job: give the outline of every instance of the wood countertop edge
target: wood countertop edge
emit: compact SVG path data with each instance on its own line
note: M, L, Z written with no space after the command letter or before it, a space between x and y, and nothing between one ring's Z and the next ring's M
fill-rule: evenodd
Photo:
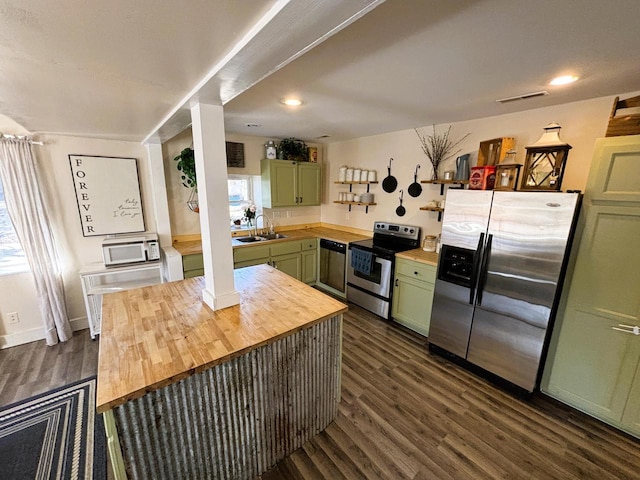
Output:
M410 251L400 252L395 254L396 258L399 258L409 260L428 265L435 267L439 266L438 265L438 254L434 252L426 252L419 248L418 249L408 250Z
M349 310L346 304L343 308L322 316L303 325L292 328L268 339L235 351L199 366L184 371L157 382L148 385L141 389L135 390L110 401L101 404L97 404L96 409L98 413L103 413L128 402L140 398L149 393L178 382L186 378L227 362L233 359L244 355L254 350L277 341L288 336L309 328L342 314Z
M348 230L341 230L332 226L312 226L292 229L279 229L278 232L286 235L286 238L267 240L258 242L244 243L237 240L238 235L232 235L231 241L233 249L242 248L248 248L260 245L270 245L288 241L303 240L313 238L324 238L344 243L371 238L371 234L367 235ZM201 240L197 239L191 239L183 241L176 241L171 245L182 255L202 254ZM249 232L245 232L245 236L250 236Z

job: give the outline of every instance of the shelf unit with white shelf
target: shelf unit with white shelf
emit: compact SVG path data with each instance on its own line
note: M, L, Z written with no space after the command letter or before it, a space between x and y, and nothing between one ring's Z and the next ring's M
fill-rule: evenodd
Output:
M103 263L98 263L86 266L79 271L91 336L92 340L100 333L102 314L102 297L106 294L163 283L162 262L156 262L116 267L105 267Z
M349 193L353 193L353 185L366 185L366 193L369 193L371 185L379 183L376 181L335 181L334 184L345 185L349 185ZM368 213L369 206L373 206L377 204L374 202L360 202L350 201L336 200L332 203L349 205L349 211L351 211L352 205L356 205L365 206L365 213Z

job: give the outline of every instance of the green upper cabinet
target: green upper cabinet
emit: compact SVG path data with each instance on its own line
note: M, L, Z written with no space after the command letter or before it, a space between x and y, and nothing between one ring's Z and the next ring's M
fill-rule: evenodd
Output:
M321 189L321 174L320 165L316 163L298 163L297 181L298 191L297 189L298 205L304 206L320 205L321 201L320 195Z
M285 160L274 160L262 159L261 164L261 174L263 206L267 208L312 205L320 205L321 177L321 169L319 164L306 162L302 163Z

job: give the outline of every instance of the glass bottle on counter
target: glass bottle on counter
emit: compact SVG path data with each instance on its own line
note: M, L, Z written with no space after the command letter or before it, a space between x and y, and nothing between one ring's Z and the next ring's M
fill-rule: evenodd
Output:
M435 235L425 235L422 247L423 251L428 252L435 252L436 250L437 238Z

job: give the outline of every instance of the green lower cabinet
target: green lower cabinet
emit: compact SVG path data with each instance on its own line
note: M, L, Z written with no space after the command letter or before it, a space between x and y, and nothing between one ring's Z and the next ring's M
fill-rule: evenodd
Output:
M317 282L318 260L318 238L312 238L314 239L302 240L302 270L301 281L302 281L308 284L314 284Z
M301 281L302 281L308 284L315 284L317 280L317 250L311 251L302 251L302 272Z
M392 318L399 323L423 335L428 337L436 272L436 267L418 262L397 258L396 265L392 306Z
M185 255L182 257L183 269L183 273L185 279L204 275L203 256L200 252L199 254L195 254Z
M282 241L266 245L255 245L234 249L234 269L266 263L301 281L311 284L316 283L317 273L317 238L302 240Z
M257 265L263 264L267 264L271 261L269 257L262 257L264 258L260 258L248 260L244 261L234 262L234 269L239 268Z
M288 254L276 256L271 258L271 265L275 268L299 280L301 279L301 253L291 253L293 254Z

